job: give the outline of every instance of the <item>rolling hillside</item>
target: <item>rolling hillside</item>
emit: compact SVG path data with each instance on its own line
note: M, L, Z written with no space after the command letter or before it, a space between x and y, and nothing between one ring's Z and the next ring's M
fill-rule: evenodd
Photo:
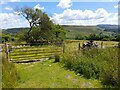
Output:
M3 29L2 32L3 33L15 34L18 33L23 30L28 30L28 28L12 28L10 29Z
M67 25L63 25L64 28L67 32L67 38L72 39L73 37L74 39L77 34L78 34L82 36L87 36L91 34L98 34L102 32L103 34L110 35L115 33L115 31L116 33L118 29L114 26L110 25L112 26L106 25L107 26L103 25L91 26L77 26ZM17 33L24 29L24 30L28 30L28 28L13 28L9 29L6 29L5 31L5 29L1 31L4 33L16 34Z
M98 34L102 32L102 33L106 35L110 35L114 33L114 32L107 31L103 31L105 30L97 26L63 26L66 31L67 29L67 38L75 38L76 35L79 34L82 36L87 36L91 34Z
M104 24L101 24L97 25L97 26L105 31L109 31L118 33L118 25L114 25Z

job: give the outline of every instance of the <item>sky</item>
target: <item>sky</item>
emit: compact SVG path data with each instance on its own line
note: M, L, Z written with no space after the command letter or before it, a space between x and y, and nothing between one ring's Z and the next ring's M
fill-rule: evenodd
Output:
M100 0L83 0L85 1L79 0L55 0L51 1L45 0L47 1L43 0L39 1L40 0L34 0L34 2L30 2L30 0L4 0L0 0L0 29L14 28L25 27L29 27L29 24L25 18L16 14L16 10L20 8L29 7L33 8L34 9L38 8L38 9L42 10L42 11L47 13L50 18L54 23L62 25L90 25L107 24L113 24L117 25L118 23L118 1L116 0L106 0L106 2L105 2L101 0L101 2L97 2Z

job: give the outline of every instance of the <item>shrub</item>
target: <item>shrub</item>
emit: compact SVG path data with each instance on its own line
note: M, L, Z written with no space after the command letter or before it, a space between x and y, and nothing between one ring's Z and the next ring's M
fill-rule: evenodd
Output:
M60 60L60 56L57 54L55 54L55 62L59 62Z
M88 49L84 50L79 53L80 52L66 52L63 56L62 63L66 64L64 66L71 70L74 70L75 72L80 74L89 79L89 78L93 78L100 79L104 85L108 85L113 87L117 87L118 85L118 79L119 81L118 76L118 54L117 50L119 49L116 48L108 48L104 49Z

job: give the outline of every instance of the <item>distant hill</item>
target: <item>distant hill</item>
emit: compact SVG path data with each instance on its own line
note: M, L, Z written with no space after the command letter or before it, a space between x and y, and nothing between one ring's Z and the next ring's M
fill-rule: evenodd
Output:
M12 28L10 29L3 29L2 32L3 33L16 34L23 30L24 29L24 30L28 30L30 28Z
M63 27L67 32L67 38L72 38L70 39L75 38L76 35L79 34L82 36L87 36L91 34L97 34L102 33L108 35L110 35L116 33L118 29L117 30L117 25L113 26L115 25L104 25L100 24L102 25L92 26L82 26L68 25L63 25ZM2 30L2 33L7 33L14 34L18 33L22 30L25 29L23 30L27 30L30 28L13 28L9 29L6 29Z
M101 24L97 25L97 26L105 31L108 31L118 33L118 25L114 25L106 24Z
M63 25L64 29L67 30L67 38L75 38L75 35L80 34L82 36L87 36L91 34L98 34L103 33L105 35L110 35L115 33L113 32L108 31L110 30L107 31L103 30L105 29L98 26L74 26L70 25L72 26L68 25Z

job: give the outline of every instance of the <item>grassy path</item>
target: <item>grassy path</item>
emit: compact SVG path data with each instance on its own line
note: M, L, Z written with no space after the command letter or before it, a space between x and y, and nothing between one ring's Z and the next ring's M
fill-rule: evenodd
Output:
M41 62L26 64L16 64L16 66L20 76L20 79L18 81L18 85L15 87L20 88L98 88L102 87L101 83L97 80L91 79L87 79L81 76L77 75L72 71L67 70L64 68L63 67L60 63L53 63L54 60L48 60L50 61Z

